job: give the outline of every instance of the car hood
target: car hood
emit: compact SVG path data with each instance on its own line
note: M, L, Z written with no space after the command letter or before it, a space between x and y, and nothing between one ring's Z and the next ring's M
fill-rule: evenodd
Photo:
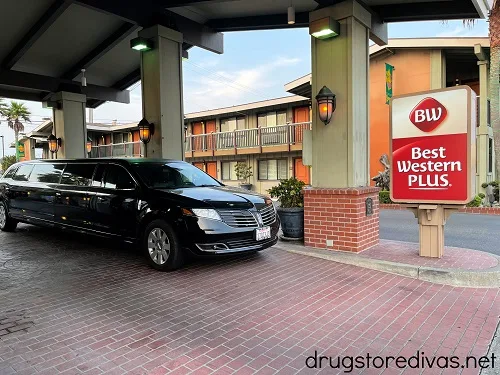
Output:
M255 207L259 207L268 203L270 203L270 199L263 195L250 192L250 191L233 187L223 186L218 186L214 187L201 187L169 190L169 193L179 195L193 200L202 201L216 208L242 208L246 209Z

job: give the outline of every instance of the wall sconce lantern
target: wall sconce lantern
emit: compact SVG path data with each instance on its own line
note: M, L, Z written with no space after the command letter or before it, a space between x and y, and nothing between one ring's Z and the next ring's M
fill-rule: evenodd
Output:
M56 154L61 146L62 142L61 138L57 138L52 134L50 134L47 139L49 148L49 151Z
M330 17L325 17L311 22L309 28L309 34L314 37L318 39L326 39L338 36L340 32L340 26L339 22L334 19Z
M328 87L324 86L315 97L317 102L319 116L322 122L326 125L330 123L333 113L336 108L336 96L331 91Z
M151 137L154 133L154 123L150 123L144 118L139 122L138 126L139 130L139 137L141 141L145 144L149 143L151 139Z
M130 47L135 50L138 51L142 52L151 50L154 46L152 41L141 37L133 38L130 42Z
M87 153L90 153L92 149L92 141L89 137L86 143L86 147Z

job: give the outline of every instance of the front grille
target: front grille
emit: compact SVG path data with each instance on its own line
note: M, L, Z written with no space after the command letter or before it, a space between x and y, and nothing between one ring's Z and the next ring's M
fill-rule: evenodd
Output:
M253 239L241 239L237 240L232 240L226 241L226 245L231 249L241 248L248 247L257 246L265 243L271 240L269 239L264 240L260 241L257 241Z
M263 221L263 225L266 226L270 225L276 221L276 213L273 204L266 206L260 210L258 211L261 215Z
M224 222L231 227L244 228L258 227L257 221L253 215L247 210L219 210L219 214Z

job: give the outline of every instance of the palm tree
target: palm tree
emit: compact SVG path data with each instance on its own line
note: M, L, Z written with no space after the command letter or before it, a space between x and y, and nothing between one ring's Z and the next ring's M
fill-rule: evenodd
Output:
M11 101L10 106L6 107L2 110L2 114L6 119L8 123L9 128L13 129L15 134L16 160L19 161L17 150L17 147L19 135L20 132L24 131L24 124L20 121L30 122L30 116L31 114L27 107L22 103L13 101Z
M496 173L497 179L500 178L500 92L499 94L500 87L499 83L500 77L500 1L495 0L492 9L490 13L489 22L490 54L490 85L489 92L490 102L491 124L493 132L496 158Z
M3 116L4 114L4 112L7 107L5 103L4 104L4 99L2 98L0 98L0 116Z

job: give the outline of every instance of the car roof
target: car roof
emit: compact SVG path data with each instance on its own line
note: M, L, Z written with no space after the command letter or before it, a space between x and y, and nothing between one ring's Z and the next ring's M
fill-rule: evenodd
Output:
M100 163L113 162L121 164L144 163L170 163L174 162L179 163L185 163L184 161L172 159L160 159L138 158L122 158L111 157L107 158L96 158L74 159L42 159L30 160L17 163L17 164L34 163L50 163L48 162L57 163Z

